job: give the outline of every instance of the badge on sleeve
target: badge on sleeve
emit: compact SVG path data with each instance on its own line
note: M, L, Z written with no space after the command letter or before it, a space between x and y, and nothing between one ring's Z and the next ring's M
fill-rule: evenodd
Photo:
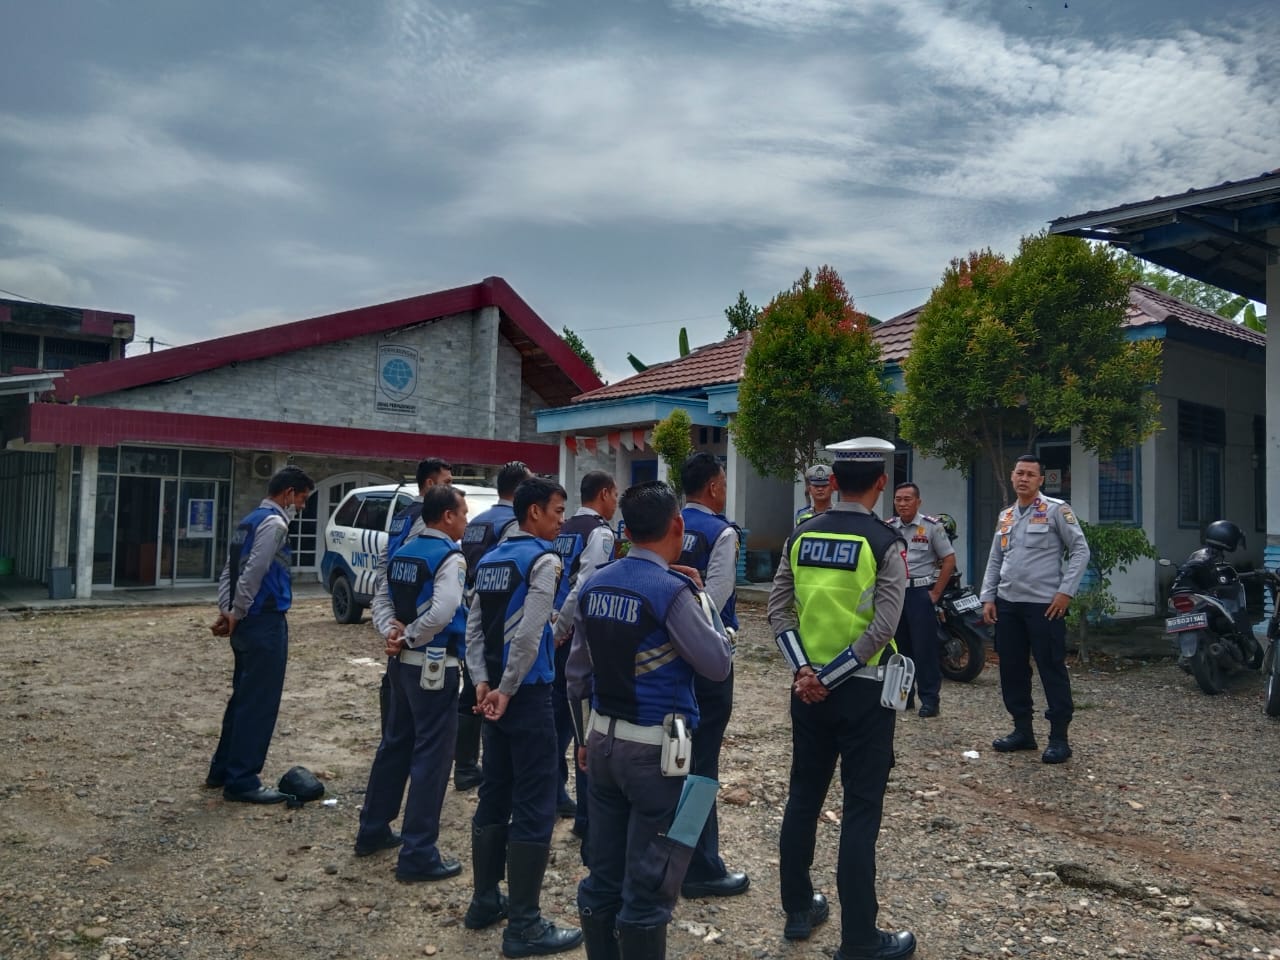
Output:
M1076 519L1070 508L1064 506L1060 512L1065 522L1073 525L1077 523Z

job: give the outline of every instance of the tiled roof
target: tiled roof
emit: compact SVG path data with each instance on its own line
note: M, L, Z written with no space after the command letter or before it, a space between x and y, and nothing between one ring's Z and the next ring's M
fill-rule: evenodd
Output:
M1171 321L1261 346L1265 345L1266 338L1264 334L1251 330L1228 319L1142 284L1135 283L1130 286L1130 303L1125 320L1125 326L1134 328L1163 324ZM923 305L903 313L873 328L872 335L881 344L882 360L887 363L900 363L909 353L918 318L922 310Z
M577 404L645 395L686 393L692 390L722 384L738 383L743 375L745 357L751 342L751 332L747 331L718 342L696 348L685 356L669 361L652 365L644 371L620 381L579 395L572 402Z

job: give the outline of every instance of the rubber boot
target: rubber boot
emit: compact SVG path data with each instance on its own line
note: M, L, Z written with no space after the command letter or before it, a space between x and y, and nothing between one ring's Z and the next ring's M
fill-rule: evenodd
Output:
M1038 745L1035 739L1031 718L1015 718L1014 729L1010 734L993 741L992 746L998 752L1011 752L1023 750L1036 750Z
M508 916L508 899L499 891L498 884L503 878L506 866L507 846L507 826L503 824L472 828L472 866L474 882L474 894L464 918L464 926L469 929L483 929L496 923Z
M586 953L588 960L619 960L619 947L616 926L616 912L581 910L579 916Z
M508 922L503 934L502 951L504 956L512 958L547 955L574 949L582 942L583 932L575 928L562 929L542 917L539 904L541 889L550 851L549 845L523 842L510 842L507 853L508 883L510 898Z
M1073 755L1068 739L1066 725L1051 725L1048 745L1042 755L1042 761L1047 764L1056 764L1065 762Z
M478 787L482 780L482 774L478 765L483 719L473 714L459 714L455 745L454 774L455 790L467 791Z
M618 928L619 955L621 960L665 960L666 950L667 925L639 926L620 924Z

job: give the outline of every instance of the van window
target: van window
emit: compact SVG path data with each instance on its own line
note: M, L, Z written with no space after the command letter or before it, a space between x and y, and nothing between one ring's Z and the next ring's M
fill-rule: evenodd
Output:
M362 502L362 497L355 495L347 498L338 509L332 522L334 526L350 527L354 525L355 518Z
M365 497L354 525L359 528L380 532L386 530L388 515L392 500L390 494L370 494Z

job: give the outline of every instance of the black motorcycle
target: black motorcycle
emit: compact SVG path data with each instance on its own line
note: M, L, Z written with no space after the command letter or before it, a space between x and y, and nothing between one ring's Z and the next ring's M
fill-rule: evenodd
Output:
M1267 716L1280 718L1280 576L1270 571L1264 571L1268 577L1266 584L1270 593L1273 613L1268 623L1266 632L1269 642L1264 659L1265 691L1264 702L1264 711Z
M972 587L962 584L959 571L952 574L935 608L939 617L938 638L940 654L940 669L943 676L953 681L968 682L976 678L984 668L986 643L990 636L989 627L983 622L982 605L977 594Z
M1216 521L1207 527L1203 547L1193 552L1179 567L1171 588L1170 605L1175 615L1166 619L1166 632L1176 638L1180 665L1194 676L1199 687L1207 694L1222 693L1228 674L1243 669L1256 669L1263 663L1263 649L1255 637L1246 608L1245 580L1260 579L1271 585L1274 575L1265 570L1240 574L1224 555L1245 545L1244 533L1230 521Z

